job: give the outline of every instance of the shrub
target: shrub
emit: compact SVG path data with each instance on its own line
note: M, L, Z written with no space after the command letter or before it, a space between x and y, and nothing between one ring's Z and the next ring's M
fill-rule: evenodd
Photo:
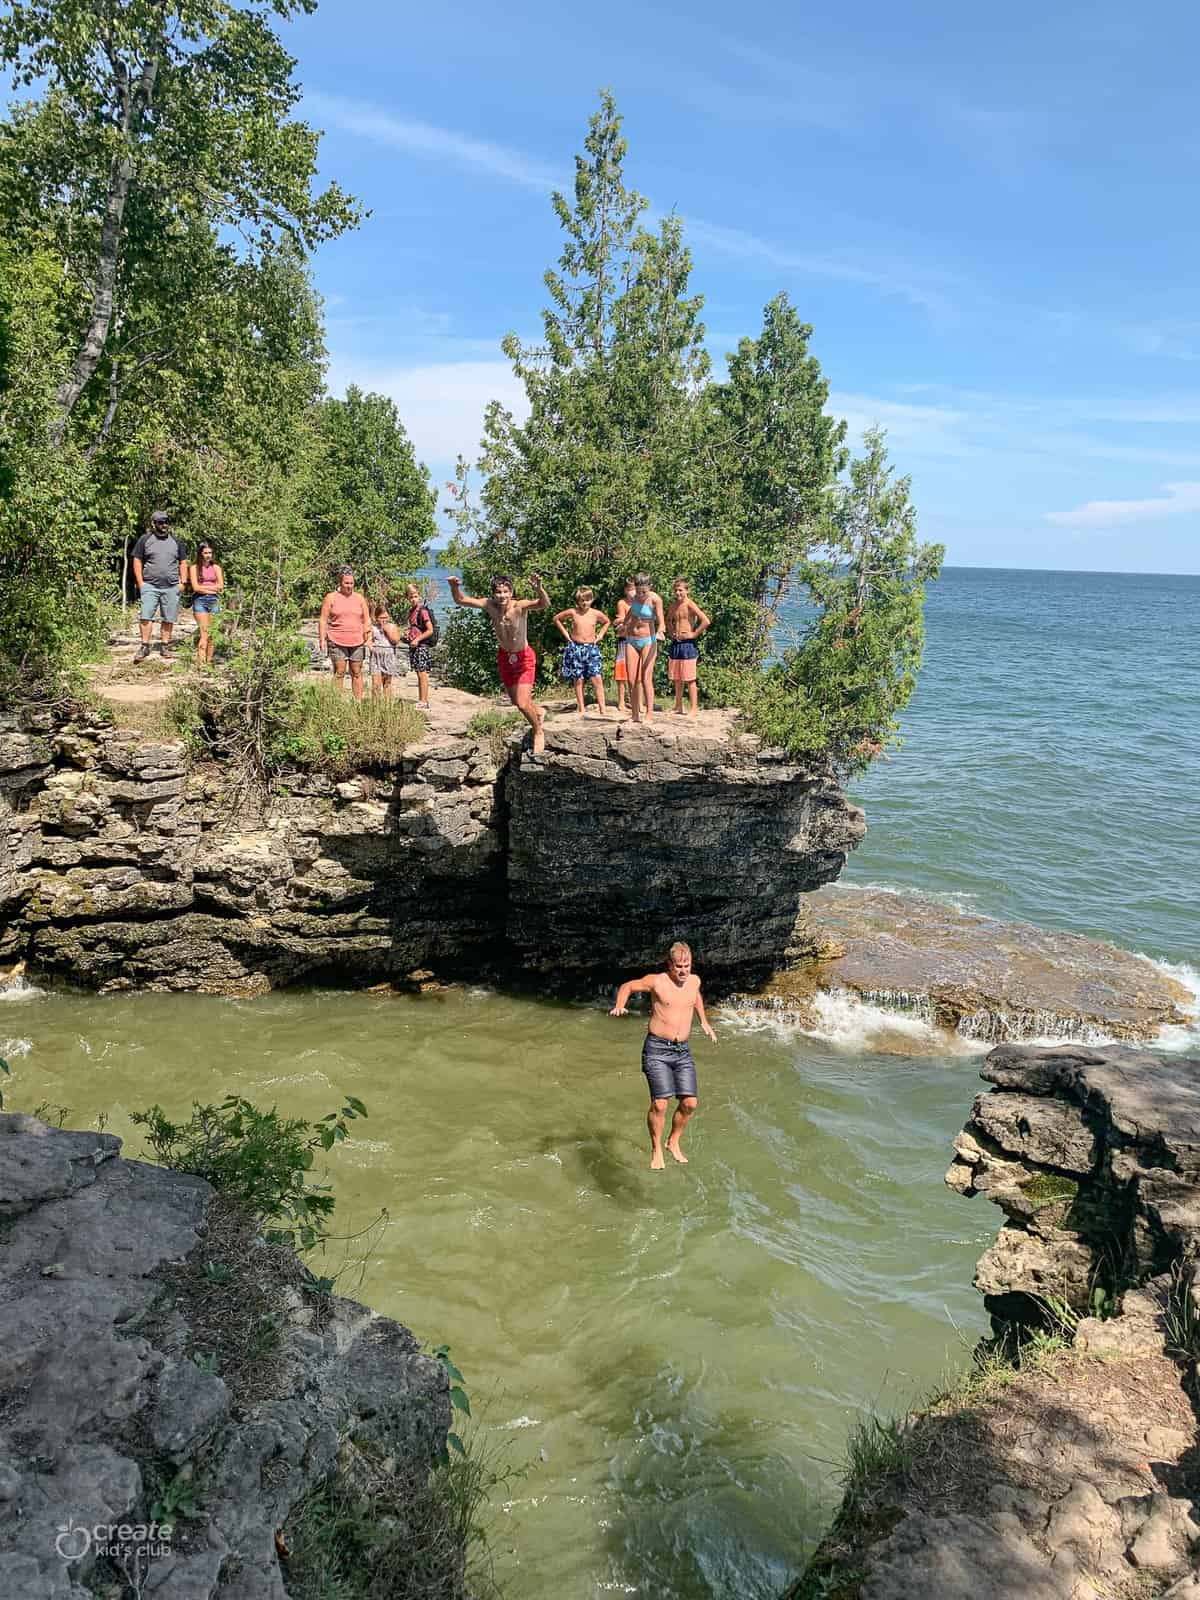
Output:
M323 1241L335 1202L326 1185L310 1183L308 1177L317 1150L327 1151L347 1137L349 1121L368 1115L364 1104L354 1096L346 1096L343 1106L314 1123L303 1119L281 1118L276 1108L264 1112L243 1097L229 1096L219 1106L194 1103L190 1120L174 1125L159 1105L132 1115L133 1124L145 1127L150 1147L161 1164L204 1178L262 1224L276 1223L266 1231L269 1242L284 1242L307 1251Z

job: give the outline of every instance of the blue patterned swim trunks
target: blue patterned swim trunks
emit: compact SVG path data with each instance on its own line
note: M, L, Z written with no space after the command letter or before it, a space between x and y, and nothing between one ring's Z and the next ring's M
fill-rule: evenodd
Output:
M581 644L573 642L568 642L564 651L561 672L562 679L566 681L578 681L602 675L602 664L600 648L596 643Z

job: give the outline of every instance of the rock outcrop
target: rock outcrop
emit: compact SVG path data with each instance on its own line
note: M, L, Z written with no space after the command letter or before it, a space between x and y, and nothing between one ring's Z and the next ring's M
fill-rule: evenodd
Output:
M701 736L687 727L586 723L548 726L545 758L513 762L508 775L508 942L526 972L585 977L597 971L597 950L606 952L598 969L608 973L660 965L667 941L684 937L693 947L708 983L751 982L806 951L796 917L805 894L836 877L865 832L865 821L826 772L795 765L750 735Z
M488 735L433 731L391 768L346 779L296 773L261 807L235 797L221 768L189 759L181 742L150 742L92 721L58 722L48 714L0 732L0 960L27 959L30 968L102 989L149 988L251 993L300 980L363 984L425 975L549 973L577 988L661 961L667 941L686 935L710 980L753 981L795 954L799 902L804 891L835 876L866 827L827 773L794 767L734 730L731 716L708 716L701 732L551 717L545 758L534 761L516 733L494 749Z
M182 1600L285 1600L281 1559L289 1516L317 1488L351 1469L357 1455L381 1458L418 1493L446 1439L450 1413L446 1372L403 1327L351 1302L317 1292L291 1251L264 1242L197 1178L120 1158L120 1141L104 1133L59 1131L25 1115L1 1115L0 1125L0 1495L0 1595L27 1600L83 1600L93 1593L124 1592Z
M807 896L803 904L802 942L825 952L822 959L776 975L759 1002L804 1011L815 989L844 989L875 1006L907 1014L960 1037L994 1043L1058 1037L1087 1042L1156 1039L1163 1027L1184 1025L1195 1000L1188 989L1145 957L1069 932L995 920L924 894L840 883Z
M978 1097L946 1180L954 1190L995 1200L1005 1217L997 1242L981 1258L976 1279L1001 1342L974 1377L893 1429L894 1451L879 1472L856 1485L791 1600L836 1594L846 1600L898 1600L923 1593L944 1600L1131 1600L1148 1594L1200 1600L1200 1446L1196 1423L1200 1306L1194 1274L1200 1248L1200 1061L1171 1060L1126 1048L1001 1046L988 1056L983 1075L994 1087ZM1014 1364L987 1366L997 1348L1009 1351Z

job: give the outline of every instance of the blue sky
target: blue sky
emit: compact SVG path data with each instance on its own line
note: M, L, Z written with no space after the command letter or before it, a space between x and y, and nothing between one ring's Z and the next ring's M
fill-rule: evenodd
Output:
M919 0L905 8L866 0L853 8L693 3L652 10L623 0L592 8L530 3L409 7L375 0L328 0L286 31L305 91L303 114L326 131L321 166L373 210L363 229L320 250L315 275L327 303L331 385L355 382L393 395L422 457L441 483L458 451L473 452L486 400L521 398L498 346L506 330L536 337L544 272L561 249L548 191L568 181L599 88L615 92L630 146L626 178L658 208L683 215L714 359L760 327L763 304L782 288L814 327L813 346L832 385L832 407L856 429L881 422L898 466L911 475L924 537L944 541L953 564L1200 573L1200 229L1195 201L1200 152L1193 65L1200 56L1200 13L1186 0L1144 6L1014 4L987 9Z

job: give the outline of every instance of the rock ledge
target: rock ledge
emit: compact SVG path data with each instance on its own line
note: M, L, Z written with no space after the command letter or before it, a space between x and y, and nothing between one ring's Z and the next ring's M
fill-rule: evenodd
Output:
M236 1240L209 1184L195 1178L120 1157L120 1140L102 1133L59 1131L25 1115L0 1115L0 1214L4 1228L0 1268L0 1595L27 1600L84 1600L108 1580L168 1600L286 1600L276 1535L297 1503L344 1464L347 1450L374 1447L420 1484L445 1441L450 1411L445 1373L405 1328L350 1301L304 1292L305 1274L294 1256L243 1231ZM220 1250L233 1266L232 1281L211 1295L265 1307L255 1340L270 1352L212 1371L211 1331L190 1320L207 1302L184 1292L187 1274L206 1282L199 1264L211 1231L225 1227ZM116 1556L97 1551L96 1527L125 1527ZM171 1513L171 1485L190 1484L193 1514Z

